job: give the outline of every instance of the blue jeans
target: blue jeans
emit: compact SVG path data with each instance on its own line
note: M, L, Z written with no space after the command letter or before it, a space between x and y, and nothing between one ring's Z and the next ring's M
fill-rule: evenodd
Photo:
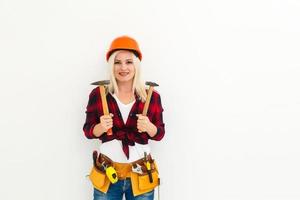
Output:
M126 200L153 200L154 198L154 190L150 191L150 192L139 195L134 197L132 191L130 178L128 178L124 180L119 180L118 182L114 184L110 184L109 188L106 194L94 188L94 200L122 200L123 198L124 193L125 195Z

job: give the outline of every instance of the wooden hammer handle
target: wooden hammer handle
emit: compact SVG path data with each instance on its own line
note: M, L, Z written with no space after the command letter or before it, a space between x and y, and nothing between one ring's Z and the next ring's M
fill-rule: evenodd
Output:
M154 87L152 86L150 86L148 92L147 97L143 110L142 115L145 116L147 115L147 110L148 112L149 105L151 98Z
M104 115L109 115L109 112L106 98L105 91L105 87L102 85L99 86L101 98L103 111ZM107 135L112 135L112 129L110 128L109 130L108 128Z

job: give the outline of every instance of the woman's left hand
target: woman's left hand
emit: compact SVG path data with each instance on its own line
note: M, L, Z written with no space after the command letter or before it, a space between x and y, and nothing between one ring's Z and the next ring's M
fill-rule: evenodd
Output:
M143 116L142 114L137 114L136 116L138 117L137 124L137 128L140 133L142 132L146 132L152 137L156 135L157 131L157 127L151 122L147 116Z

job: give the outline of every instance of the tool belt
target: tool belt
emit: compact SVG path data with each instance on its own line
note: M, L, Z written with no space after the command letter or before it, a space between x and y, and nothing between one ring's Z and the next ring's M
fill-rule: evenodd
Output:
M105 167L103 165L107 167L109 166L114 168L116 172L118 180L123 180L127 178L131 179L132 190L134 195L135 196L152 191L160 183L158 169L155 161L150 154L147 155L143 158L130 163L120 163L114 162L108 157L101 153L97 157L95 151L93 155L94 164L91 170L89 177L94 187L105 194L108 190L111 183L112 184L105 171Z

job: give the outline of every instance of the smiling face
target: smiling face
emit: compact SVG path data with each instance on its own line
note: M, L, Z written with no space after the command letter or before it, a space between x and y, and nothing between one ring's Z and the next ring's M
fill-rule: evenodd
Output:
M122 83L132 82L135 74L135 67L133 62L133 58L134 54L132 52L124 50L118 52L115 58L114 63L114 75L117 81L117 82Z

